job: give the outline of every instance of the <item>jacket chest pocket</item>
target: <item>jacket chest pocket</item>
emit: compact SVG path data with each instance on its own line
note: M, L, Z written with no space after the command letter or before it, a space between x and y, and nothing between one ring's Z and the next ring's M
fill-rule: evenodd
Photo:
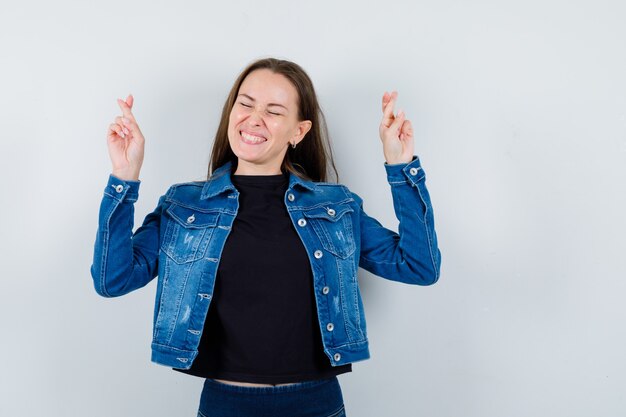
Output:
M185 263L195 261L203 257L218 221L219 213L204 213L182 206L172 204L166 211L168 218L167 224L162 243L161 248L168 256L178 263Z
M328 251L341 258L346 258L351 255L355 250L355 242L353 234L352 222L352 218L351 214L353 210L349 205L341 204L329 204L324 206L302 211L303 215L307 218L321 242L323 247Z

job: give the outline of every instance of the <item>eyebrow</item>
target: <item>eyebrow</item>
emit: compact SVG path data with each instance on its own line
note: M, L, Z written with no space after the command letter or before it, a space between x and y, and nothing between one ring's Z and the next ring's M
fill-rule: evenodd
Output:
M287 107L281 104L275 103L268 103L268 106L277 106L282 107L286 110L288 110ZM240 94L237 96L243 96L254 102L255 102L255 99L250 96L246 94Z

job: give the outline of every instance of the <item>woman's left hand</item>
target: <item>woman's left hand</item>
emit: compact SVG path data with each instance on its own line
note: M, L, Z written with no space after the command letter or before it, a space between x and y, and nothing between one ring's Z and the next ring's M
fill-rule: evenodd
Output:
M412 161L414 152L413 129L410 121L406 119L404 112L400 111L394 116L393 112L398 94L396 90L391 93L385 92L382 99L382 103L383 117L379 129L380 137L383 143L383 150L385 159L387 164L407 163Z

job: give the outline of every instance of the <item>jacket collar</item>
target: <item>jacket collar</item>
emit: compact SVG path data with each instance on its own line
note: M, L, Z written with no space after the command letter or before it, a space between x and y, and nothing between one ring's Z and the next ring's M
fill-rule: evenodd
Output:
M200 199L203 200L224 192L228 190L234 190L236 189L232 183L230 176L232 161L228 161L224 164L216 169L203 187ZM288 189L292 189L296 186L302 187L314 191L317 187L315 183L311 181L305 180L289 171L289 182Z

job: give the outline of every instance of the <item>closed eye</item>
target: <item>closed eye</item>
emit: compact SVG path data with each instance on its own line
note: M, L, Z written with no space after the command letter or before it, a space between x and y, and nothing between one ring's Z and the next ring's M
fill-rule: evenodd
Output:
M253 107L252 105L241 102L239 102L240 105L247 108L251 108ZM274 115L283 115L280 113L272 112L268 111L269 114Z

